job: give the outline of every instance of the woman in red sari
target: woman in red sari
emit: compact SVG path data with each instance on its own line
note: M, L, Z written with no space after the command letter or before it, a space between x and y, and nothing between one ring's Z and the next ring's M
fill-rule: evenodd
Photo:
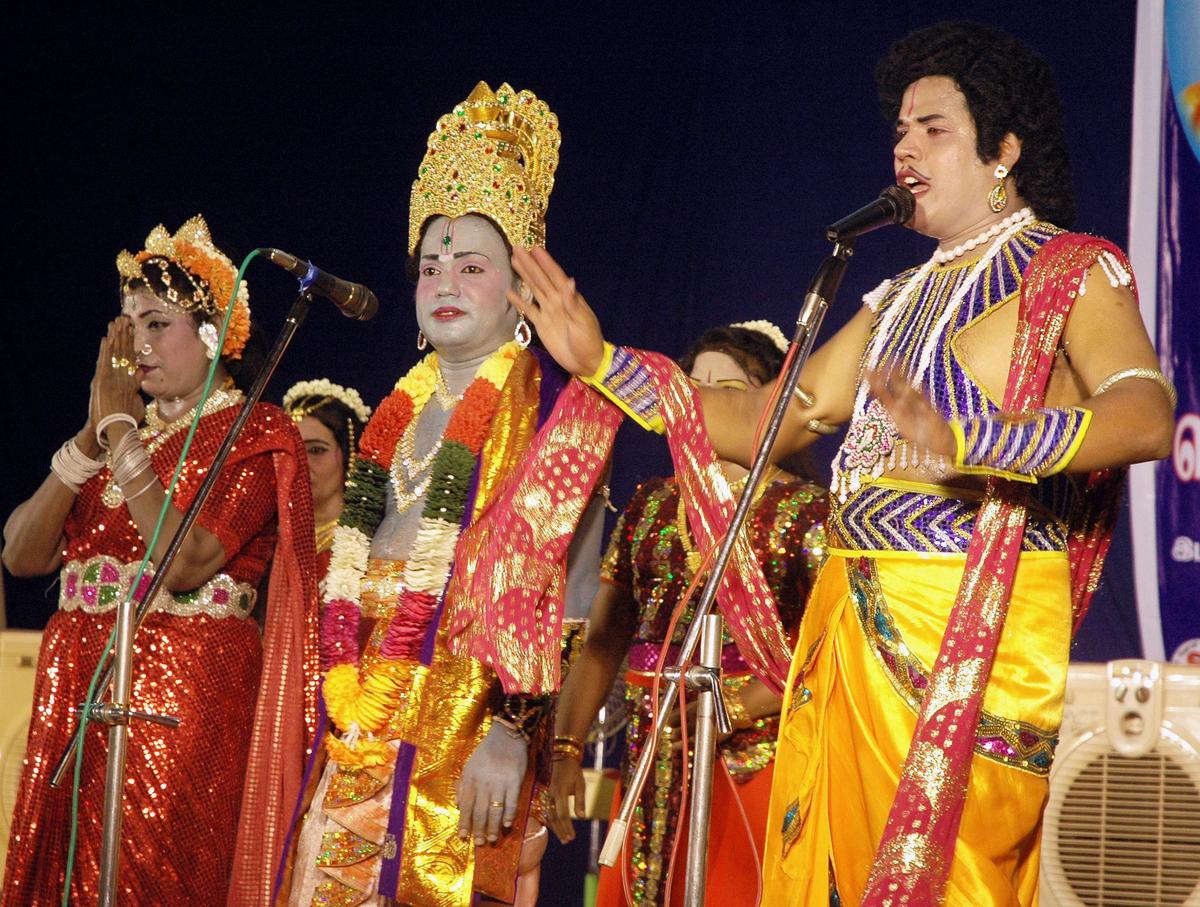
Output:
M180 717L178 729L138 721L130 730L119 860L118 898L129 904L266 904L277 834L296 795L312 718L315 671L315 597L312 508L300 439L290 419L276 406L258 405L135 639L131 702L137 710ZM221 361L150 563L158 563L237 412L242 396L231 376L244 370L250 323L246 285L234 292L236 271L197 215L172 236L160 225L149 235L144 252L119 255L123 313L111 323L100 347L86 425L53 456L51 476L7 520L3 561L15 575L60 574L59 607L44 632L26 762L12 826L3 905L56 903L63 892L71 819L71 788L50 789L48 773L77 725L72 710L83 700L114 623L116 606L129 591L151 537L214 357ZM107 737L100 726L86 734L79 801L78 840L70 889L72 903L97 900ZM272 566L263 630L251 617L268 563ZM234 311L222 346L217 332L232 297Z

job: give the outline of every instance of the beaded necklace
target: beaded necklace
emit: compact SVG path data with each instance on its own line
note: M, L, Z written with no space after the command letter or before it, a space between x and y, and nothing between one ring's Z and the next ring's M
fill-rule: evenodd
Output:
M862 360L851 425L835 460L831 491L840 502L861 486L865 476L872 480L881 477L889 461L894 464L900 437L892 417L877 399L871 398L865 376L866 370L879 367L884 362L886 346L897 341L898 321L912 315L910 309L938 264L935 255L918 267L893 296L881 318ZM1019 216L998 234L983 255L969 266L963 265L966 274L960 277L949 298L941 307L932 326L906 358L913 366L907 378L912 387L921 388L946 330L972 289L1014 237L1033 223L1026 216ZM935 477L942 471L942 464L930 456L925 464ZM914 467L920 468L921 452L914 449L905 453ZM938 304L938 294L929 292L926 300L929 305ZM934 318L934 310L921 313L920 318Z

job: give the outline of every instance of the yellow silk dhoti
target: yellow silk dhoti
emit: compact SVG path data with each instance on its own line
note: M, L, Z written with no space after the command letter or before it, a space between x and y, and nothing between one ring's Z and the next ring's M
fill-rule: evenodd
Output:
M921 695L931 666L935 661L965 565L965 555L835 551L826 563L810 598L792 663L782 717L764 861L765 883L764 905L828 905L835 889L846 907L860 903L913 734ZM974 907L1036 904L1040 830L1050 761L1061 716L1071 633L1071 598L1067 554L1041 551L1021 554L1007 617L984 700L968 789L944 903Z

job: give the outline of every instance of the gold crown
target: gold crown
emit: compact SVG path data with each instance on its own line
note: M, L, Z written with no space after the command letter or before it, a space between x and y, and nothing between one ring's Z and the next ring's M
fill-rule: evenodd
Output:
M191 294L181 294L175 287L168 287L168 301L183 311L223 316L233 293L238 270L230 259L214 245L209 228L202 215L198 214L185 222L172 236L161 223L146 237L144 250L135 254L123 250L117 255L116 266L123 283L144 277L143 264L154 259L165 259L174 263L185 272L191 285ZM244 279L238 287L233 313L221 355L239 359L250 332L249 290Z
M422 226L429 218L439 215L455 218L472 213L487 216L501 227L510 244L528 246L545 244L545 214L559 157L560 137L556 115L528 89L516 92L505 82L495 92L481 80L466 100L440 119L428 139L427 150L411 192L409 234L409 254L416 254Z

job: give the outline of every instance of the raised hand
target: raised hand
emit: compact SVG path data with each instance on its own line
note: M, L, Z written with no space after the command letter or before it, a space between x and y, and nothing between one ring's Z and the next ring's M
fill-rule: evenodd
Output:
M565 370L577 376L589 376L597 370L603 357L604 339L598 320L584 298L576 289L574 278L569 277L544 248L536 247L530 253L519 246L513 248L512 259L513 268L524 283L525 295L512 288L507 295L510 302L533 326L546 349Z
M921 392L914 388L900 374L871 371L867 376L871 392L888 411L892 417L901 436L917 447L938 455L953 457L956 451L955 439L948 422L929 402Z
M118 413L127 413L139 424L146 408L139 393L139 382L136 376L136 355L133 351L133 325L127 316L120 316L109 324L106 336L102 339L92 385L92 400L89 416L93 424L97 424L103 417Z

